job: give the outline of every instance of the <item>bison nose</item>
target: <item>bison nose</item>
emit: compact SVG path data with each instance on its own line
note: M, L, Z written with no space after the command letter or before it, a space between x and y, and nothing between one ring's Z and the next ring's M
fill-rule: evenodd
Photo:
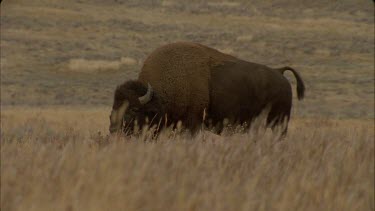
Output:
M110 133L114 133L118 131L118 128L115 126L110 126L109 129Z

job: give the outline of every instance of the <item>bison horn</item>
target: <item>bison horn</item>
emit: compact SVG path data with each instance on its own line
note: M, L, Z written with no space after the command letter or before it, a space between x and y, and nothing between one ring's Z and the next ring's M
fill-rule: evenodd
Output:
M153 94L153 90L150 84L148 82L148 89L146 94L145 95L138 98L140 103L143 105L149 102L152 98Z

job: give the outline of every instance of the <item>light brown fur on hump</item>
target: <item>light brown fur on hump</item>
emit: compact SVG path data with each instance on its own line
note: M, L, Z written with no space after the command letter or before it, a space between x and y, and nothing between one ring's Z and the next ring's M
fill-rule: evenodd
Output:
M151 83L155 91L167 101L167 111L174 111L176 118L182 118L187 115L188 116L201 115L204 109L208 107L209 103L209 89L210 71L211 67L218 65L229 60L236 60L235 57L222 53L214 49L198 44L186 42L179 42L166 45L159 48L152 52L146 60L139 76L139 80L144 84Z

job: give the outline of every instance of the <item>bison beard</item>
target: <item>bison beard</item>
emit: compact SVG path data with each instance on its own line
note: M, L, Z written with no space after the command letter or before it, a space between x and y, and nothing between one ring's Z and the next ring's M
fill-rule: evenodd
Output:
M287 124L289 120L292 104L292 92L290 83L282 74L289 69L295 76L297 83L297 94L299 100L303 99L305 87L302 79L296 70L289 67L275 69L259 64L248 62L220 52L214 49L199 44L186 42L167 44L155 50L145 61L137 81L128 81L117 87L115 93L112 114L122 114L115 118L111 118L110 133L124 130L123 121L136 120L141 128L144 124L175 125L180 120L184 127L194 133L204 124L212 126L218 134L222 131L224 118L231 124L249 123L266 108L270 108L267 118L267 125L273 128L281 124L285 121L286 123L283 133L285 135L287 131ZM165 116L168 116L168 124L159 124ZM131 123L127 126L133 128L135 124ZM128 104L124 110L124 103ZM205 115L207 121L203 121Z

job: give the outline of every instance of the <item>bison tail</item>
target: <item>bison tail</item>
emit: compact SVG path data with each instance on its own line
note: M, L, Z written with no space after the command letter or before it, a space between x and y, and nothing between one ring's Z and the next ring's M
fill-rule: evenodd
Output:
M297 71L290 67L286 66L287 67L279 68L278 71L282 74L285 72L283 71L289 70L293 73L296 79L297 83L297 92L298 100L302 100L304 98L305 86L303 81L301 77Z

